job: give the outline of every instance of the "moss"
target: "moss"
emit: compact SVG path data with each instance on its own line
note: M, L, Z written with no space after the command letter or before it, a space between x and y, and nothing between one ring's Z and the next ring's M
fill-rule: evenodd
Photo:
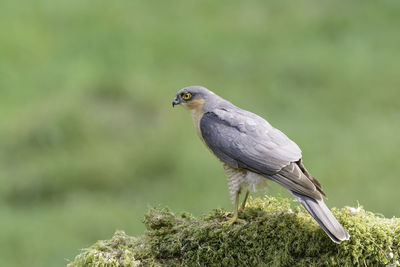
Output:
M400 252L400 218L387 219L360 208L356 209L347 207L340 209L333 209L332 212L349 232L351 239L338 245L331 241L302 207L295 207L292 211L289 199L266 198L250 200L248 206L239 216L246 221L229 227L226 221L232 214L221 209L216 209L206 215L196 218L186 213L178 216L167 209L151 209L145 216L144 222L147 228L145 234L138 238L129 237L123 231L117 231L111 240L97 242L91 247L82 251L69 266L174 266L178 265L185 266L398 266Z

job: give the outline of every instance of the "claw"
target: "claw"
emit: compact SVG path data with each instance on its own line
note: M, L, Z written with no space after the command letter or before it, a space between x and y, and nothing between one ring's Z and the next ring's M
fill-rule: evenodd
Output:
M241 219L236 216L234 216L234 217L227 220L227 224L230 226L231 226L236 223L242 223L246 221L243 219Z
M235 203L235 208L234 213L232 218L227 220L228 225L230 226L237 222L245 222L245 220L241 219L238 218L238 212L239 196L240 192L239 190L236 194ZM249 193L247 193L244 201L242 205L242 208L244 208L245 204L248 194Z

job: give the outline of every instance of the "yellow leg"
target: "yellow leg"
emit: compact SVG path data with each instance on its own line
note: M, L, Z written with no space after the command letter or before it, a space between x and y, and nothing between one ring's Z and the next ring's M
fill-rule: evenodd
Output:
M240 211L243 211L245 208L247 199L248 199L249 194L249 190L247 190L246 194L241 206Z
M240 192L239 190L236 194L235 201L235 205L234 214L232 218L228 221L229 225L231 225L235 223L236 222L245 221L238 218L238 214L239 198Z

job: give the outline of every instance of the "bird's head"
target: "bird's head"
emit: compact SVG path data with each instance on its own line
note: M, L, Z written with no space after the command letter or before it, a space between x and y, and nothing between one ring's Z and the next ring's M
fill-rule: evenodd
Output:
M175 98L172 103L173 108L176 105L181 105L187 109L192 110L202 108L205 103L212 99L212 96L216 96L215 94L206 88L201 86L190 86L182 89L178 91Z

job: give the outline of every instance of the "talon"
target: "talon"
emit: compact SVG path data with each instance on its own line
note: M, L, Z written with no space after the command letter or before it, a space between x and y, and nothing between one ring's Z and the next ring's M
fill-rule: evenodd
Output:
M238 191L237 193L236 191L235 203L235 207L233 215L233 217L227 221L229 226L233 225L236 222L245 222L245 220L241 219L238 218L238 214L239 198L240 191ZM248 193L247 193L244 201L242 205L243 208L245 205L246 200L248 195Z
M230 226L231 226L235 223L237 223L235 222L242 223L246 221L243 219L241 219L236 216L235 218L235 216L232 218L227 220L227 224Z

